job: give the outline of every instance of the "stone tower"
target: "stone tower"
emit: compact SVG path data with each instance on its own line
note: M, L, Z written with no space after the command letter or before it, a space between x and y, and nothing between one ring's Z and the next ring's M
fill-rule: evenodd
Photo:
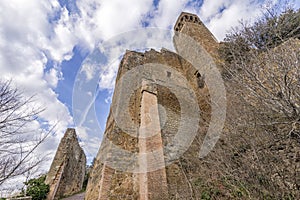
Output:
M64 137L62 138L57 150L56 154L52 163L45 182L50 185L50 191L47 197L47 200L59 199L64 196L68 196L81 191L85 175L86 165L86 157L83 150L79 145L75 129L68 128L65 133Z
M196 122L198 126L196 138L189 144L189 148L185 152L185 156L195 156L199 146L198 141L203 140L208 127L208 122L210 119L210 110L209 93L204 81L201 77L201 72L196 69L188 62L176 53L163 49L159 52L154 50L150 50L143 53L131 51L126 52L120 64L116 80L116 86L120 82L124 74L141 66L154 63L164 66L170 66L171 68L161 70L156 81L160 81L169 80L183 95L179 101L176 92L165 86L153 83L151 72L145 74L144 78L141 80L140 87L133 91L129 101L128 108L129 112L128 119L133 121L136 126L136 136L128 133L120 128L113 116L113 109L111 108L107 121L106 128L101 146L89 180L85 200L124 199L139 199L143 200L162 199L192 199L191 186L183 168L187 165L182 159L178 158L170 160L172 147L168 148L163 148L169 145L181 127L181 118L183 114L188 114L192 107L185 107L190 103L191 98L188 87L191 87L195 94L196 103L200 107L201 113L200 120ZM183 13L179 16L174 28L175 32L183 33L191 37L201 45L209 53L216 59L218 43L214 37L195 14ZM130 156L119 155L111 149L115 146L137 156L137 163L131 163L141 171L135 172L130 170L114 168L111 163L116 160L120 163L130 159ZM149 152L155 152L155 156L142 156ZM115 90L113 99L120 95L119 90ZM152 169L153 163L159 165L160 167ZM121 88L126 89L127 85L121 83ZM182 77L187 80L188 86L183 82ZM145 128L149 123L152 125L150 129ZM197 161L194 163L189 163L190 166L197 165ZM128 169L132 167L125 165Z
M174 27L174 32L179 32L187 35L191 37L196 41L203 47L204 47L206 51L212 55L213 57L217 57L217 50L219 46L218 42L214 36L205 25L201 21L197 15L189 13L183 12L182 12L180 16L178 18ZM175 43L175 47L177 51L176 45Z

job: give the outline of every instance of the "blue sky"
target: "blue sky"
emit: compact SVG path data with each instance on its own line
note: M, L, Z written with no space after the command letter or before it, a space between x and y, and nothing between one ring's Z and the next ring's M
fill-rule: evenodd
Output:
M44 112L40 114L40 121L46 122L50 126L58 122L57 133L49 138L40 150L49 154L49 161L42 169L47 170L56 150L59 141L67 127L75 127L89 162L95 157L100 145L114 87L114 82L119 62L126 49L117 46L113 48L104 46L97 55L101 61L111 64L95 70L92 66L84 65L94 52L108 41L112 41L122 34L126 36L128 44L121 44L131 49L146 49L150 47L158 50L162 47L172 48L170 40L153 42L147 42L147 38L134 46L128 39L140 39L135 35L131 35L132 31L148 27L154 27L163 30L171 30L177 18L182 11L192 12L198 15L220 42L232 26L237 26L242 18L251 22L262 14L261 8L273 6L277 1L257 0L189 0L76 0L1 0L0 5L0 73L2 79L12 79L14 85L23 90L25 95L37 94L37 105L47 108ZM86 95L97 96L91 107L94 116L93 120L87 117L85 124L74 110L73 96L80 85L74 86L75 80L85 81L93 78L98 82L92 91L86 91ZM79 108L78 113L83 114L85 108L89 102L83 95L76 96L75 107ZM107 57L100 57L105 51ZM300 7L298 0L296 8ZM87 124L93 122L93 127ZM41 123L39 128L44 128ZM97 125L97 129L92 128Z

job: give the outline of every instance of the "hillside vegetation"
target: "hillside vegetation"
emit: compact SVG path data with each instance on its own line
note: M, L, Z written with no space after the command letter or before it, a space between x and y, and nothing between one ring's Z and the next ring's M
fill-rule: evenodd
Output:
M273 11L268 10L262 18L250 25L242 23L240 27L228 34L221 45L220 52L223 71L222 74L226 85L228 106L227 121L224 129L224 133L214 151L207 160L200 163L207 166L209 170L204 167L198 173L207 172L192 182L195 194L203 199L300 199L300 39L300 10L287 9L283 12L278 14ZM198 170L186 170L192 176Z

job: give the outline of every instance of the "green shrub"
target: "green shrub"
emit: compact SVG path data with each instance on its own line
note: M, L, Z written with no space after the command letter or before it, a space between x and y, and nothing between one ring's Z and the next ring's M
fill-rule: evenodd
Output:
M41 200L46 199L47 195L49 191L49 185L45 184L45 182L46 176L44 175L38 178L32 179L27 182L25 182L26 187L27 185L26 193L27 195L32 196L32 200Z

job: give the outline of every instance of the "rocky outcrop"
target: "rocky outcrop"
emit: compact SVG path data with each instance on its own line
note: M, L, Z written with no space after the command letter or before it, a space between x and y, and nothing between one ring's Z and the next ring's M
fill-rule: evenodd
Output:
M82 190L83 183L85 175L86 163L86 157L83 150L79 145L75 129L68 128L58 147L57 151L49 171L45 182L50 185L50 191L47 198L49 200L58 199L64 196L68 196L78 192Z

